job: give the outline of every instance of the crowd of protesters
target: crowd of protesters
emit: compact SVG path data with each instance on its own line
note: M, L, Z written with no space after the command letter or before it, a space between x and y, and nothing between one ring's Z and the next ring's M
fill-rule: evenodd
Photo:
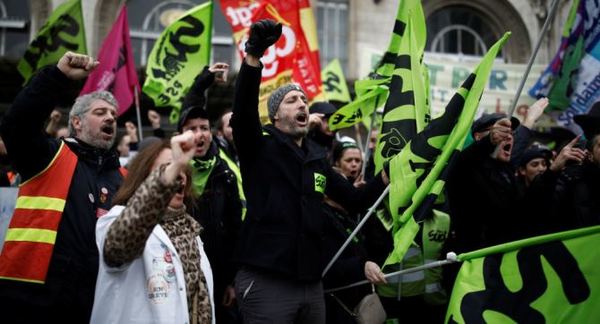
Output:
M258 109L263 52L281 36L281 25L266 20L253 23L236 83L233 107L212 123L207 112L205 91L226 73L229 65L218 62L200 72L183 101L175 136L168 138L155 111L148 112L154 135L141 141L135 124L127 121L124 133L117 133L117 102L109 92L97 92L79 97L69 112L67 128L60 128L61 112L55 109L60 99L99 64L90 57L68 52L55 66L44 68L24 87L2 119L0 134L1 187L20 185L19 196L0 258L0 307L3 319L11 323L59 322L76 323L354 323L357 317L356 304L375 291L389 319L414 311L425 322L442 322L456 267L431 269L385 279L385 274L441 259L447 251L462 252L542 234L600 224L600 103L595 104L588 114L574 117L585 135L559 139L552 148L535 142L534 125L548 104L547 98L532 104L522 122L500 113L485 114L472 124L472 141L450 165L444 206L431 212L400 265L382 267L393 246L389 215L383 208L369 220L324 278L321 272L389 182L387 165L374 176L372 163L351 138L343 140L328 128L328 119L336 110L331 103L315 103L309 108L304 90L295 84L284 84L270 95L267 105L270 125L261 126ZM331 293L324 291L365 279L373 283Z

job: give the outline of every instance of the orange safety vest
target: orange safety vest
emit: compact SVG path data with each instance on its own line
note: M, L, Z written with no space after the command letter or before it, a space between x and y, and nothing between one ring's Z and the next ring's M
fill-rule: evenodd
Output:
M6 234L4 246L0 258L0 278L4 279L44 284L56 239L57 232L63 212L72 178L77 164L78 158L63 141L57 153L46 168L27 181L21 184L13 216Z

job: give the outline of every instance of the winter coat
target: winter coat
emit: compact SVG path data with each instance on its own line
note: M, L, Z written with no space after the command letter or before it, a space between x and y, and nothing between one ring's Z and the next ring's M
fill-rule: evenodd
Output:
M95 244L95 229L97 217L107 212L110 208L112 198L121 184L122 177L119 171L118 153L113 150L105 150L94 147L73 138L66 138L65 143L79 157L72 179L59 178L55 181L70 181L70 187L58 231L45 285L0 280L0 297L20 305L25 305L35 314L43 318L46 311L64 313L60 320L67 322L88 322L92 308L95 284L98 268L98 254ZM1 134L5 142L9 156L17 170L25 182L46 168L59 149L61 140L48 138L43 131L43 125L53 110L73 86L73 82L65 77L56 66L41 70L19 94L6 114L2 123ZM46 317L47 321L52 321L51 317ZM10 310L7 318L11 318Z
M239 157L244 189L247 201L247 212L238 244L236 258L240 264L287 278L305 282L318 281L322 270L323 218L323 198L325 194L352 212L370 206L384 189L384 183L379 176L358 191L348 181L334 171L326 159L326 153L310 140L305 138L301 148L287 135L271 125L261 127L258 110L258 99L261 76L261 68L252 67L243 63L237 78L233 115L231 121L235 143Z

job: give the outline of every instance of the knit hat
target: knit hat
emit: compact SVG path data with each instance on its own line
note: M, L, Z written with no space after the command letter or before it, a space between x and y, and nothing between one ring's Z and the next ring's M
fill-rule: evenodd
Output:
M584 115L578 115L573 118L575 122L581 127L587 140L592 141L594 137L600 133L600 102L595 102L592 107L588 113Z
M292 83L288 83L278 88L272 92L268 100L267 107L268 105L268 115L272 124L274 121L274 117L283 99L287 93L294 90L299 91L305 94L304 90L298 85Z

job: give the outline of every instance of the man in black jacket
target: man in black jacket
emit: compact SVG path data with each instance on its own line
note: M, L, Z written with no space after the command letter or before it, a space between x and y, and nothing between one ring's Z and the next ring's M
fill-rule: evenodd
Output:
M238 75L231 123L236 147L238 151L248 209L238 244L237 259L242 267L236 275L236 293L244 320L249 323L262 322L287 323L293 322L308 323L325 323L324 301L321 280L322 265L321 258L323 238L323 196L327 195L348 209L354 211L369 205L381 194L387 181L385 175L377 176L361 189L356 189L345 179L334 171L326 159L326 152L306 137L308 130L308 114L307 99L302 89L294 84L284 85L272 93L268 101L269 115L272 125L261 127L258 110L258 99L262 65L259 59L267 48L277 41L281 33L281 25L269 20L262 20L252 25L249 39L245 46L247 55Z
M183 110L178 123L178 131L182 133L188 130L200 135L196 152L191 164L193 171L192 181L197 198L190 214L204 227L201 235L206 253L211 265L213 272L215 287L214 291L216 318L219 323L236 323L235 297L233 284L236 268L232 258L242 220L245 201L243 197L237 166L217 145L212 136L208 114L204 107L206 100L204 94L206 90L215 80L217 73L226 72L228 67L226 63L215 63L210 67L206 67L196 79L192 87L185 97L183 104Z
M119 166L118 153L111 149L116 133L117 102L109 92L97 92L79 97L71 109L69 120L69 127L72 137L61 139L49 138L44 132L43 125L59 101L77 84L73 81L84 79L98 64L91 57L67 52L55 66L41 70L19 94L6 114L2 123L1 134L5 142L10 159L23 178L19 200L8 231L15 228L15 234L26 234L29 246L23 246L18 237L11 241L7 238L0 259L0 274L5 280L0 280L0 315L5 323L85 323L89 321L93 303L95 284L98 268L98 253L95 241L95 221L110 209L112 197L122 182ZM41 254L51 258L44 264L37 258ZM24 247L22 251L12 249L18 246ZM49 248L50 252L45 255L43 251Z

